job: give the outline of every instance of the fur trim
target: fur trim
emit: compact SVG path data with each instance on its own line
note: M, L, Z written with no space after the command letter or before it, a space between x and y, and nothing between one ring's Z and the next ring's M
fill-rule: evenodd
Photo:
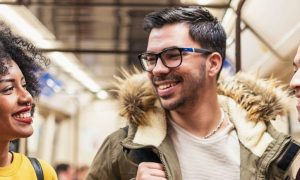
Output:
M282 115L288 111L287 106L289 99L288 93L282 86L278 86L278 82L274 80L263 80L244 74L238 74L233 77L221 78L218 86L220 95L218 97L220 104L228 114L236 129L240 142L252 152L258 156L261 156L273 139L266 131L267 127L265 122L276 118L277 114ZM123 78L116 78L118 81L116 85L120 101L120 115L126 118L130 124L135 125L137 128L132 141L137 144L159 146L167 134L167 123L165 113L158 100L154 92L150 81L145 73L141 73L136 70L133 74L123 71Z
M251 152L260 157L261 157L263 153L266 149L273 139L270 135L270 134L266 132L267 128L266 122L262 121L252 121L247 118L247 112L239 105L232 99L225 96L219 95L217 100L221 103L220 104L225 111L229 116L229 118L234 125L238 135L239 141L246 147L251 150Z
M270 80L263 79L259 79L243 73L240 73L233 77L221 78L219 82L218 89L220 95L224 95L229 97L233 99L243 108L247 111L247 117L252 121L268 121L272 119L276 119L276 115L285 115L287 111L285 108L289 100L290 100L288 91L282 86L279 85L279 82L274 79L268 79Z
M220 77L218 85L218 93L231 98L244 109L247 111L247 117L252 121L268 121L272 119L276 119L276 115L285 115L288 111L287 107L290 100L289 93L284 87L279 85L279 82L274 79L260 79L244 73L240 73L232 77ZM146 112L150 109L155 108L155 102L157 98L153 90L151 83L148 78L146 73L142 73L135 69L132 73L122 70L123 78L116 77L117 81L116 85L120 103L120 115L125 118L131 123L138 126L139 125L145 126L148 122L146 115Z
M140 73L135 67L134 72L130 73L123 69L122 74L124 78L118 77L114 77L117 79L117 83L115 83L120 101L120 112L119 112L121 116L126 118L129 122L137 126L139 125L143 126L148 125L146 112L154 107L155 100L157 99L152 88L147 76L146 73Z
M147 114L147 118L150 122L147 122L147 126L140 126L138 127L134 137L133 142L139 144L147 146L148 145L152 145L156 147L158 147L164 139L166 137L167 131L167 123L164 111L162 108L156 108L152 110L150 110L145 114Z

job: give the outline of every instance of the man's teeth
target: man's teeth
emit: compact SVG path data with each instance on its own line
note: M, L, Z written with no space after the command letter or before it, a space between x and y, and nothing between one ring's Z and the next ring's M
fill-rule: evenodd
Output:
M171 83L169 84L163 84L158 86L158 89L162 90L165 89L169 88L176 85L176 83Z
M26 112L22 113L14 115L15 118L27 118L31 117L31 113L29 112Z

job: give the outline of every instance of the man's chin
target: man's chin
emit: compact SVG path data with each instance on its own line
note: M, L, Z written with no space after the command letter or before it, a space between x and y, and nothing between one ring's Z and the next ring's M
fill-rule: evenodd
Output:
M180 107L180 103L177 101L172 100L168 99L170 100L165 100L161 98L160 97L160 102L163 108L170 111L173 110L175 110Z

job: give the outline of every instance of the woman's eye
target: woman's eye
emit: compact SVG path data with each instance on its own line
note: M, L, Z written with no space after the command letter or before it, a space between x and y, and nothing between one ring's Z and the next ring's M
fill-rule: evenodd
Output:
M23 84L22 87L25 89L27 89L27 84Z
M1 90L1 93L5 95L7 95L11 94L14 88L15 87L7 87L9 88L5 88Z

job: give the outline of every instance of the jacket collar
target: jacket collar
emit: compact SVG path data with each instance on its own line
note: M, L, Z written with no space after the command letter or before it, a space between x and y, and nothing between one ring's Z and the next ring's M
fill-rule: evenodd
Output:
M264 80L255 78L245 74L239 74L233 77L224 79L221 78L218 85L219 94L218 99L220 105L228 115L230 120L234 125L238 135L239 141L254 154L260 157L274 138L267 132L267 123L272 119L277 119L281 117L276 115L284 116L289 110L287 105L290 98L287 92L274 80ZM146 74L137 73L132 75L126 72L124 74L125 79L117 78L119 82L117 84L120 103L120 115L124 117L128 120L129 127L134 127L129 129L129 135L126 141L142 146L150 146L159 147L167 135L167 124L165 111L160 105L154 93Z

